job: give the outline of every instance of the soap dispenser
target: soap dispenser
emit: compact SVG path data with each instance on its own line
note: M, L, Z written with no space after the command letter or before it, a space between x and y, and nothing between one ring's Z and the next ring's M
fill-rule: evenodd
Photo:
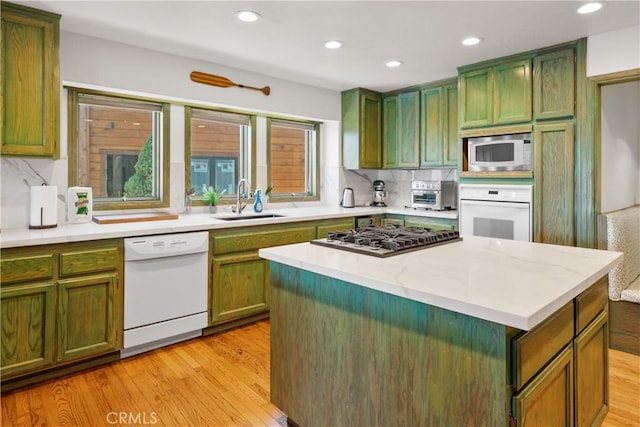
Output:
M253 208L255 213L261 213L263 210L263 203L261 199L261 190L257 189L255 195L255 199Z

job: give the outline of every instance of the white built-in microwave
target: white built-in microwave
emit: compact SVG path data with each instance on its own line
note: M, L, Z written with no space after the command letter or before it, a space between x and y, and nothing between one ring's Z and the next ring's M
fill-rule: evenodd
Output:
M502 171L525 170L531 170L531 133L472 138L468 138L468 171Z

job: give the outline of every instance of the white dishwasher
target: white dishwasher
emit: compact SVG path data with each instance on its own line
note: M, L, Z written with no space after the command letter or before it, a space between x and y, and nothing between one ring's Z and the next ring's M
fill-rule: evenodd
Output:
M199 336L207 325L208 263L208 232L195 232L131 238L124 239L124 348L121 352L121 357L127 357L166 345Z

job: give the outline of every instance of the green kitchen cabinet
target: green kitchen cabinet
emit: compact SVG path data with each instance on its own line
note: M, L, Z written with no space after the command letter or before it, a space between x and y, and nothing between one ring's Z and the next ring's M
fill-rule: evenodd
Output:
M507 61L490 66L486 65L478 69L461 68L459 75L460 99L459 109L460 115L460 127L464 129L530 122L532 117L532 95L531 58Z
M383 99L383 127L382 131L383 139L382 145L383 149L383 168L388 169L398 167L398 132L397 128L398 122L398 96L390 96Z
M382 167L382 97L379 93L360 88L355 88L342 93L342 164L345 169L378 169Z
M457 219L453 219L434 217L420 217L404 216L404 226L409 227L419 227L428 228L436 230L458 230L458 223Z
M458 164L459 155L458 150L458 92L457 82L435 87L423 89L421 93L421 115L420 167L454 166Z
M383 168L417 168L419 164L419 125L420 103L419 92L413 91L384 98L383 103Z
M119 350L122 346L123 308L123 291L121 276L123 272L122 239L109 239L92 242L85 242L2 249L1 254L2 275L0 285L2 308L1 321L3 342L0 365L3 381L2 389L7 390L37 381L40 377L47 378L56 377L56 372L67 373L89 364L98 364L119 358Z
M570 303L558 311L542 324L525 334L514 339L515 347L513 361L514 377L512 383L515 391L512 412L517 426L558 425L581 427L600 425L608 410L608 276L605 276L579 295Z
M533 95L534 118L540 120L564 118L574 116L575 112L575 48L569 48L562 50L539 55L533 58Z
M0 325L2 329L1 336L2 342L0 368L0 373L3 379L11 378L21 374L47 368L53 365L55 354L54 338L55 328L55 286L53 282L37 282L7 286L3 285L0 289L1 317Z
M262 248L304 242L316 239L317 229L311 222L302 224L274 225L218 230L210 232L210 263L211 271L209 289L209 320L210 332L214 332L254 320L256 315L267 317L269 310L269 262L258 256L258 250Z
M57 361L68 361L105 352L119 350L116 318L118 283L117 273L104 274L85 276L62 280L58 281L57 346Z
M2 1L1 8L2 33L0 98L2 118L0 132L2 139L1 155L52 157L57 158L59 154L60 88L59 65L59 27L60 15Z
M516 421L515 425L519 427L538 426L573 426L574 397L573 348L570 344L556 357L551 361L547 367L532 380L530 384L514 397L513 414Z
M399 94L398 96L397 132L398 160L397 167L402 168L416 168L419 164L419 132L420 98L418 90Z
M575 169L574 156L574 125L572 121L538 124L534 125L534 150L533 163L534 185L534 242L574 246L575 242L574 197L574 173Z
M213 268L211 292L213 296L212 302L211 323L216 324L242 318L269 310L269 290L268 283L269 263L258 256L257 251L244 252L217 256L213 257Z
M332 231L341 230L349 230L355 228L355 222L353 217L347 218L332 219L319 221L315 223L316 231L316 238L326 238L328 232Z

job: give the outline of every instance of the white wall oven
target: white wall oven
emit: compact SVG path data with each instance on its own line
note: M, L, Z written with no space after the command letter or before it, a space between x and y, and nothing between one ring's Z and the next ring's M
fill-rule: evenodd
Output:
M462 236L469 235L523 241L532 241L532 200L533 194L531 185L501 185L479 184L460 184L460 230Z

